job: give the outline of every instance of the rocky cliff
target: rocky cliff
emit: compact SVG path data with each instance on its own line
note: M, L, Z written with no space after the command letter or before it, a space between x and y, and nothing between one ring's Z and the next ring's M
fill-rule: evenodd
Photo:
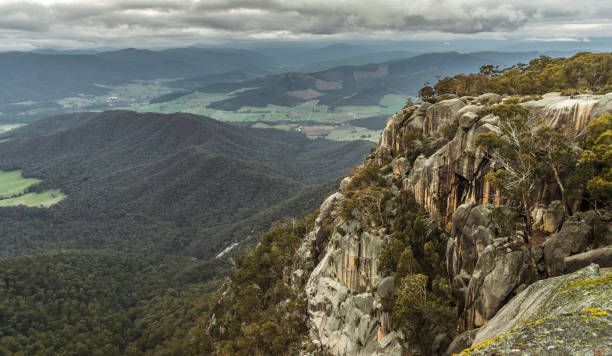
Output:
M376 185L380 190L355 189L356 173L344 179L338 192L328 198L321 207L315 226L299 250L292 274L292 286L306 291L309 341L317 351L324 350L336 355L410 354L413 350L400 330L393 330L389 308L385 308L385 301L393 295L394 275L381 270L380 257L382 248L392 241L394 232L388 221L396 220L397 200L402 191L410 192L418 204L425 208L430 217L443 221L447 229L445 268L455 302L454 307L459 316L458 331L469 331L480 327L475 343L506 330L490 326L503 307L516 304L523 294L538 287L536 281L575 271L594 262L603 267L612 266L612 214L602 211L566 212L560 201L562 192L552 179L539 180L536 194L530 198L531 235L527 239L523 228L504 229L492 213L512 209L505 206L506 200L485 178L486 174L498 169L475 140L481 133L500 132L499 119L491 110L508 98L488 93L479 97L450 98L436 102L409 106L391 117L374 152L366 158L364 167L375 167L380 178ZM547 94L537 100L525 101L520 104L529 110L529 122L550 126L575 144L583 137L590 120L612 110L612 95L564 97L557 94ZM432 353L443 354L456 333L437 330L430 349ZM462 335L464 346L469 346L475 335ZM593 240L595 226L599 237L597 245ZM601 288L611 288L609 282ZM589 307L608 307L594 304Z
M611 324L608 312L612 281L606 268L612 267L612 213L609 201L589 201L584 182L571 189L571 180L582 167L578 157L586 152L594 121L606 124L598 139L596 151L609 158L612 142L605 133L612 130L612 118L594 119L612 110L612 95L564 97L554 93L535 98L506 98L493 93L475 97L446 97L406 107L390 118L378 144L360 167L343 179L337 192L328 197L314 216L279 224L261 237L257 248L239 260L201 332L213 341L206 350L218 354L393 355L443 355L467 349L466 353L495 354L495 349L538 354L552 350L609 350L609 333L599 332ZM482 142L482 138L510 140L524 138L528 148L504 146L510 158L531 163L539 159L528 186L522 183L519 196L495 181L503 178L497 174L517 168L505 165ZM555 140L564 142L558 161L547 161L553 155L529 133L540 129ZM591 325L604 344L584 340ZM508 120L528 125L521 133L507 129ZM557 337L580 343L579 347L560 348ZM584 318L591 318L588 326L571 327ZM537 332L546 337L533 340Z

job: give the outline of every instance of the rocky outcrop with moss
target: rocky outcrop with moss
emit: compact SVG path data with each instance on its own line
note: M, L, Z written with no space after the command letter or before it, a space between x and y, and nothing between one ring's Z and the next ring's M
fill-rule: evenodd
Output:
M587 309L595 308L612 309L612 271L601 270L597 265L593 264L576 272L569 274L537 281L508 302L495 316L479 330L474 339L473 344L479 344L505 332L545 318L557 317L569 313L580 312Z
M612 351L612 270L600 269L597 265L593 264L576 272L539 281L531 285L505 305L492 320L479 329L473 340L473 346L463 351L460 355L529 354L533 355L544 354L592 354L599 350L605 353Z

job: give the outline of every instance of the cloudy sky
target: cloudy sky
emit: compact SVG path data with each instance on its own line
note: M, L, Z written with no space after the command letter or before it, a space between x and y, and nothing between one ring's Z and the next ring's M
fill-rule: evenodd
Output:
M201 43L216 43L239 40L367 39L383 38L388 39L524 39L536 41L587 41L592 38L612 35L612 0L198 0L0 0L0 50L48 48L135 47L173 47Z

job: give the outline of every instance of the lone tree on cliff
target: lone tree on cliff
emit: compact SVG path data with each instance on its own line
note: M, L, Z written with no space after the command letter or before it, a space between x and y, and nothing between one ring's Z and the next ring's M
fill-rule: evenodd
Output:
M487 153L489 159L495 167L502 167L486 175L486 179L507 198L521 203L526 227L527 235L531 235L531 217L529 213L531 208L530 199L537 185L541 168L541 161L538 157L537 139L536 132L528 123L528 109L518 104L502 104L493 108L492 113L499 117L499 123L500 133L492 132L479 135L476 140L476 145L482 147ZM524 236L527 243L528 236Z

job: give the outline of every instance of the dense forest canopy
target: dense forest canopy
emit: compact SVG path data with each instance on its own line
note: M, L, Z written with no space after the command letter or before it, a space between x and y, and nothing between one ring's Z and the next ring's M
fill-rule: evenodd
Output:
M489 92L511 95L535 95L549 92L566 90L567 94L582 93L595 93L604 94L612 91L612 53L593 53L581 52L569 58L552 58L544 55L532 60L527 64L520 63L504 69L491 65L482 66L479 73L473 74L462 74L446 77L440 80L432 87L428 85L421 89L420 96L426 99L434 95L453 94L461 96L474 96Z
M187 261L171 258L161 260L145 259L114 252L86 251L72 251L0 260L0 355L109 355L172 354L172 350L180 349L183 339L190 327L195 326L198 316L208 311L208 299L219 286L219 276L228 272L229 264L225 261L214 260L210 262Z

